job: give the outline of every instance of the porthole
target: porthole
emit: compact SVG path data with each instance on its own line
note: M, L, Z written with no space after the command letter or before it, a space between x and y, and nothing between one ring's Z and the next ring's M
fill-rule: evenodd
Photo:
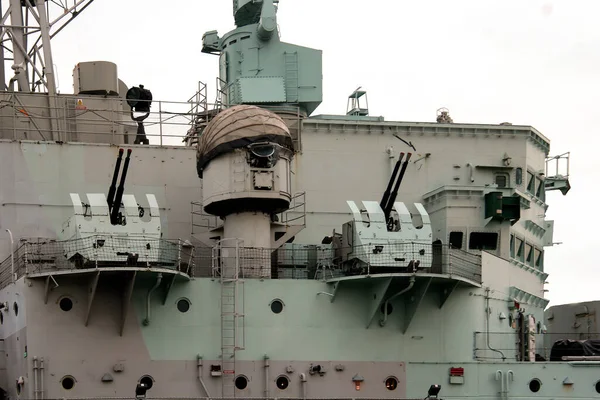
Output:
M595 388L596 392L600 394L600 381L598 381L597 383L596 381Z
M276 314L278 314L282 312L283 310L283 303L281 300L277 299L276 299L272 301L270 305L271 311Z
M140 378L139 383L145 387L148 390L152 388L154 381L154 379L149 375L145 375Z
M538 379L536 378L529 382L529 390L530 388L531 392L536 393L540 390L542 382Z
M66 312L71 310L73 306L73 302L70 298L66 297L64 297L59 301L59 305L60 309Z
M235 387L240 390L245 390L248 384L248 380L245 376L241 375L235 378Z
M398 383L398 382L397 378L393 377L388 377L385 381L385 385L387 389L388 390L392 391L397 389Z
M66 376L61 379L61 386L66 390L71 390L75 385L75 379L71 376Z
M177 308L181 313L185 313L190 309L191 303L188 299L184 298L180 299L176 302Z
M289 384L289 380L287 376L283 375L277 378L276 383L277 387L281 390L284 390L288 388Z
M16 317L18 314L18 308L19 308L17 303L15 301L13 304L13 309Z
M381 306L380 310L382 314L386 314L388 315L392 314L393 310L393 308L392 304L388 302L386 308L386 304L384 302Z

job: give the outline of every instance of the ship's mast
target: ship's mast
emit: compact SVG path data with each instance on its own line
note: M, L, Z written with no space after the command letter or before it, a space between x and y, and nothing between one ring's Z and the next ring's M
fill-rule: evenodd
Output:
M56 95L56 85L50 40L56 35L95 0L0 0L0 8L2 15L0 22L0 89L5 90L25 92L41 92L48 93L50 97Z

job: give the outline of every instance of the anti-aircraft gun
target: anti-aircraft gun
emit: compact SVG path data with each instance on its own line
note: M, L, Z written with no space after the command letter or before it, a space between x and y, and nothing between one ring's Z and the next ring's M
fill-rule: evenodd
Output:
M298 107L302 115L309 116L322 101L322 51L281 42L279 38L277 20L278 0L233 0L233 13L237 28L220 37L217 31L206 32L203 36L203 52L220 56L220 90L223 96L222 102L228 106L242 104L261 105L266 108L273 106L271 111L281 114L285 111L297 115Z
M405 203L396 201L399 189L411 157L409 152L404 160L404 153L401 153L394 169L383 196L380 202L370 201L363 201L364 210L361 210L354 201L346 201L353 215L353 220L343 224L342 236L333 241L339 243L337 251L348 275L367 273L415 272L420 269L431 268L432 260L432 233L429 215L420 202L414 204L421 221L421 226L417 227L413 222L413 218Z
M134 195L124 194L125 186L132 150L128 149L118 187L116 186L123 157L124 149L119 149L113 175L107 196L101 193L87 193L87 203L83 202L79 194L70 192L74 213L63 225L59 238L64 244L65 259L75 262L79 266L83 266L89 261L105 264L118 264L142 262L146 264L158 263L166 249L161 249L161 226L159 209L156 197L152 194L146 194L149 215L143 219L146 212L138 203Z

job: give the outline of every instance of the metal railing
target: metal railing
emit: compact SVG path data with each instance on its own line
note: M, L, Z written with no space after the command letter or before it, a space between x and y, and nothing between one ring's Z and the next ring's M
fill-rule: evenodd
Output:
M131 109L124 98L115 96L67 95L56 95L50 103L48 94L19 92L2 92L0 96L0 139L97 143L117 145L133 144L137 137L138 123L132 119ZM212 104L207 101L207 85L199 81L198 91L185 102L153 100L149 114L142 122L145 132L145 136L151 146L195 146L205 127L218 113L229 106L224 90L218 90L219 97ZM274 107L267 107L272 111L280 114L289 126L296 149L299 149L303 115L298 107Z
M192 235L210 230L216 228L218 225L218 217L205 213L203 209L203 204L200 202L191 202L191 213Z
M134 238L105 235L98 235L78 239L62 241L40 238L22 239L19 247L15 250L14 255L15 274L17 279L25 275L92 268L100 268L127 266L134 267L156 267L169 269L192 275L194 271L195 248L190 243L179 240L167 240L151 238ZM12 282L12 260L9 255L0 265L0 289L5 287Z
M290 202L289 208L285 211L279 214L279 222L289 225L306 226L306 196L305 192L300 192L293 195Z
M422 252L410 243L388 245L394 248L396 254L402 254L405 261L403 265L398 265L398 261L390 259L390 267L371 268L368 264L356 269L356 260L347 255L356 252L358 246L353 248L336 248L331 245L311 245L287 244L278 249L271 249L242 247L239 252L240 274L242 278L261 276L268 276L272 279L304 279L337 278L345 276L373 275L383 273L403 273L438 274L450 277L460 277L481 285L481 256L445 246L429 245L436 248L426 256L430 260L422 260L420 265L430 265L431 267L419 267L410 261L424 258ZM194 264L196 277L212 277L213 256L208 247L203 249L196 247ZM228 262L227 255L220 255L220 263ZM368 247L369 252L373 246ZM420 243L419 248L424 247Z
M285 224L289 226L306 226L306 197L305 192L300 192L293 195L290 202L289 208L284 212L277 214L277 222ZM192 235L208 231L215 228L219 225L219 218L213 215L208 214L204 211L202 202L194 201L191 204L191 215Z
M272 397L253 397L237 395L235 398L221 397L156 397L148 396L146 400L238 400L242 399L263 400L307 400L303 397L290 397L286 396ZM359 399L364 400L424 400L425 395L422 397L414 397L410 398L389 396L391 397L363 397L363 396L354 398L348 397L310 397L310 400L355 400ZM69 397L68 400L132 400L134 396L129 397ZM48 398L47 400L65 400L65 398ZM444 400L446 396L439 395L438 400ZM458 398L456 397L447 397L448 399L453 398ZM459 397L461 399L464 397Z
M72 142L103 143L118 145L135 143L138 125L131 117L131 111L125 100L119 97L60 95L56 96L56 108L50 109L46 94L20 93L5 93L0 96L0 138L18 140L34 140ZM156 100L152 102L150 113L143 122L146 137L152 146L185 146L190 129L211 105L205 102L204 97L196 96L185 102ZM50 111L54 111L55 119L50 118Z
M239 258L240 278L302 279L337 278L347 276L373 275L384 273L440 274L449 277L460 277L477 284L481 283L481 256L445 246L433 245L435 250L425 253L429 260L423 259L422 251L408 243L392 245L396 254L403 254L404 265L398 265L398 261L394 259L394 266L373 268L367 265L356 270L356 260L347 256L355 249L337 248L332 245L314 245L286 244L279 249L241 247L239 251L226 254L220 252L215 256L212 248L184 241L147 238L133 239L107 235L99 235L74 240L60 241L42 238L21 240L21 244L14 252L15 272L17 279L27 274L72 270L83 268L98 268L128 266L152 266L180 271L194 277L214 277L218 275L213 266L236 261L230 257ZM10 255L0 265L0 290L12 282ZM421 264L428 267L420 267L410 262L421 258Z
M474 332L474 359L481 361L497 361L497 360L530 362L527 357L528 351L526 346L528 342L527 334L523 338L525 346L521 346L521 341L519 333L516 329L511 332ZM557 353L560 357L560 351L553 353L553 346L558 342L565 340L580 341L592 339L596 340L600 339L600 333L558 332L550 333L534 333L535 341L535 353L536 361L564 361L561 359L557 360Z

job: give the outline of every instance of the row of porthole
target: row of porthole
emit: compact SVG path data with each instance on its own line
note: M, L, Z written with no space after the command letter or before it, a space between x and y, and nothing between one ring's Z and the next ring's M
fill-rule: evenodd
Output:
M63 389L68 390L72 390L75 385L76 380L73 376L69 375L67 375L62 378L60 382ZM144 375L144 376L140 378L139 382L145 385L148 389L152 387L153 385L153 379L152 377L148 375Z
M529 383L529 388L531 392L536 393L541 389L542 383L540 379L536 378L533 378ZM596 392L600 394L600 380L595 383L595 388Z
M73 307L73 301L68 297L64 297L60 299L59 304L60 309L66 312L70 311ZM190 308L191 304L189 300L184 298L177 301L176 305L178 310L183 313L187 312Z
M239 390L243 390L247 388L248 384L248 378L243 375L238 375L235 379L235 387ZM280 375L276 380L276 385L278 389L282 390L286 390L288 387L290 382L289 378L285 375ZM398 385L398 379L395 377L388 377L385 381L385 386L388 390L392 391L396 389Z
M68 375L61 378L61 386L66 390L72 389L75 385L75 380L73 376ZM290 381L288 377L283 374L276 379L276 386L281 390L285 390L288 388ZM242 390L246 389L248 385L248 378L243 375L238 375L235 380L235 385L237 389ZM392 391L396 389L398 385L398 381L396 377L388 377L385 381L386 389ZM529 382L529 389L536 394L541 388L542 383L537 377ZM152 387L152 378L146 375L141 378L139 382L145 382L148 387ZM597 393L600 393L600 380L595 383L595 389Z
M176 306L181 313L185 313L189 310L191 306L191 302L186 298L182 298L177 301ZM71 310L73 307L73 301L68 297L63 297L59 302L60 309L66 312ZM283 302L278 299L274 299L270 304L271 311L276 314L282 313L283 309ZM18 307L16 303L14 303L15 314L18 314Z

